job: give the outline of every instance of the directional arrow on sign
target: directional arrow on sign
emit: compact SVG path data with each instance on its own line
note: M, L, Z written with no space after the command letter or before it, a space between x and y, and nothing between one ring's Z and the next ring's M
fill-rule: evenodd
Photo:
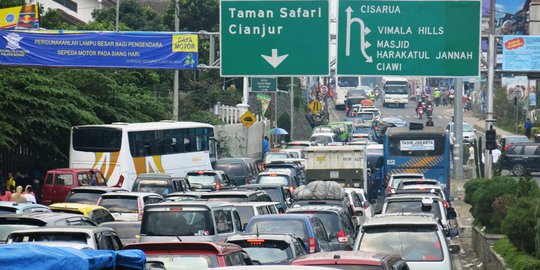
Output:
M262 57L271 65L275 68L277 68L288 56L288 54L278 56L278 50L276 49L272 49L272 54L271 56L263 55L261 54Z

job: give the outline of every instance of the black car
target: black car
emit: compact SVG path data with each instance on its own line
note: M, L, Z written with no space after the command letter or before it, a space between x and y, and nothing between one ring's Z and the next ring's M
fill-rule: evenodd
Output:
M524 174L527 169L531 172L540 172L540 143L516 143L511 145L510 145L500 158L502 169L510 170L515 176L520 176Z
M299 185L306 184L305 173L305 172L304 168L302 164L298 162L280 161L275 161L268 163L265 167L265 171L272 171L272 169L290 169L295 177L296 184L299 186Z
M254 190L261 190L265 192L269 195L273 202L276 202L279 213L284 213L288 209L292 202L292 196L291 192L287 187L280 184L251 184L249 185L240 186L242 188Z
M248 158L224 158L217 161L214 167L215 170L221 170L225 172L230 178L235 185L241 185L248 184L254 181L257 176L259 172L258 167L254 159Z
M190 184L192 189L196 191L205 190L210 191L233 188L235 185L224 171L218 170L201 170L199 171L194 171L188 172L186 177Z
M225 202L272 202L270 196L263 191L259 190L249 190L236 189L232 190L222 190L213 192L209 192L205 194L201 194L200 198L204 200Z
M346 101L345 100L346 109L347 113L351 107L352 109L352 105L357 104L361 104L361 101L367 99L367 97L363 95L348 95Z
M286 214L307 214L315 216L321 219L329 235L329 239L331 240L331 245L333 250L352 250L356 234L356 226L349 212L341 207L328 205L306 205L299 207L294 207L287 210Z

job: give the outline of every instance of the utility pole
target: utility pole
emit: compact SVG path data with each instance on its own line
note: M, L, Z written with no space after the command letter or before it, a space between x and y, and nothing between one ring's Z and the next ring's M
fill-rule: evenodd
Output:
M290 127L290 132L289 137L290 141L293 141L294 120L294 87L293 85L294 79L295 78L291 77L290 94L290 120L291 118Z
M493 97L494 79L495 57L495 0L490 0L490 19L489 26L490 28L488 50L488 84L486 102L486 119L485 130L490 130L493 122L496 122L493 118ZM492 178L492 160L491 151L486 149L484 152L484 164L485 162L484 170L484 174L485 178L490 179Z
M453 135L455 136L454 145L454 179L459 180L463 180L463 116L463 78L460 77L456 79L455 93L454 98L454 121L453 126L454 130Z
M179 70L175 69L174 75L173 90L173 119L178 122L179 106ZM179 32L179 1L175 0L175 32Z
M118 32L119 30L119 14L120 4L120 0L116 0L116 12L115 27L115 31Z

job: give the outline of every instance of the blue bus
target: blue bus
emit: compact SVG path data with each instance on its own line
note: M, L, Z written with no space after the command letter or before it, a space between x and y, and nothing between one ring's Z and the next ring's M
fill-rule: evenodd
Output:
M387 180L394 173L423 173L426 178L438 180L445 189L446 196L450 199L450 174L451 150L448 133L441 127L425 127L421 124L414 123L410 123L408 127L390 127L385 135L384 144L385 170Z

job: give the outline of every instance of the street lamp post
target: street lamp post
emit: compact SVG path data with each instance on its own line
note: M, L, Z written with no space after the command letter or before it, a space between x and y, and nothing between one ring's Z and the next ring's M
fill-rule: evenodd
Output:
M120 0L116 0L116 16L115 27L115 31L118 32L119 30L119 14L120 4Z

